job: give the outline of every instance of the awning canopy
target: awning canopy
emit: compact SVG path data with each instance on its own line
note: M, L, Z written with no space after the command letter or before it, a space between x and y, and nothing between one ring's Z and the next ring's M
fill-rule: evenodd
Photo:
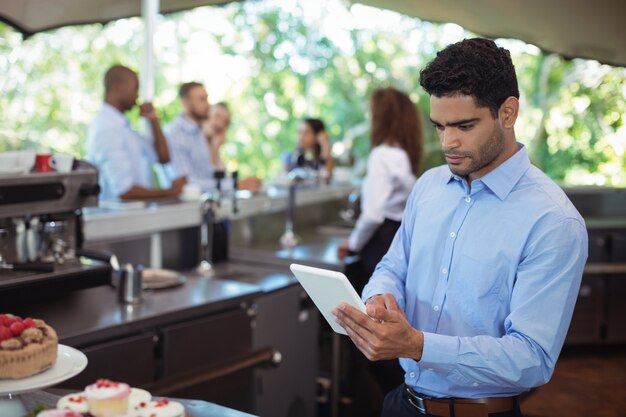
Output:
M27 36L44 31L65 26L95 23L106 23L117 19L141 15L142 0L0 0L0 19L12 26ZM234 0L160 0L160 12L168 13L186 10L205 5L225 4Z
M555 52L568 58L578 57L597 60L603 63L619 66L626 66L626 0L521 0L517 1L483 0L462 1L454 0L351 0L356 2L397 11L407 15L434 22L452 22L481 35L493 38L515 38L537 46L546 51Z
M578 57L597 60L604 63L626 67L626 0L526 0L521 1L475 0L464 2L456 0L351 0L356 2L396 11L428 21L456 23L476 33L493 38L499 37L519 39L537 46L547 51L555 52L567 57ZM0 0L0 19L12 25L27 36L43 31L64 26L99 22L104 23L121 18L141 15L141 0ZM162 13L181 11L205 5L229 3L229 0L160 0L160 9Z

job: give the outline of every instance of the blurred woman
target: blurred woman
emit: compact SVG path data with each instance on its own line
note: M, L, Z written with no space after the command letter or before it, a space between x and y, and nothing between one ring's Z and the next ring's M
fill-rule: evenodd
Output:
M378 263L387 251L399 226L407 199L415 182L418 173L423 141L420 117L416 106L405 93L390 87L376 90L371 97L371 150L368 157L367 172L361 188L361 214L349 239L341 244L338 249L338 255L342 258L350 254L359 254L365 278L369 279Z
M330 153L330 145L328 136L323 121L313 118L307 118L302 121L298 133L297 150L283 156L283 164L287 172L297 167L307 167L316 170L323 170L329 180L332 174L333 162Z

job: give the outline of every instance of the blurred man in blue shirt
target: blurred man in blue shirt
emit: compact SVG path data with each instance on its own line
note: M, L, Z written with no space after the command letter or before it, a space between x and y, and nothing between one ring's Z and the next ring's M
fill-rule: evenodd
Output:
M180 86L179 95L183 108L183 112L164 128L171 156L170 175L177 176L186 176L189 183L198 185L204 191L210 191L216 188L216 181L213 174L217 171L225 171L225 167L219 156L220 147L224 144L227 130L230 124L230 112L224 102L211 106L208 100L208 93L202 84L197 82L187 82ZM238 182L239 188L257 191L261 184L257 178L246 178ZM233 189L232 180L228 178L222 181L221 188L227 190Z
M566 335L578 293L588 248L585 223L561 189L530 163L526 149L516 141L514 128L519 108L517 81L509 52L487 39L470 39L448 46L421 72L420 83L431 96L430 119L437 131L447 164L428 171L418 180L407 203L402 223L386 256L378 265L362 295L367 304L367 316L346 304L334 310L338 322L344 327L357 347L371 360L399 358L405 373L404 383L386 396L382 416L521 416L517 395L549 381Z
M100 196L102 200L156 198L179 195L185 182L185 178L177 178L169 189L155 189L152 165L157 162L166 164L169 160L169 151L154 108L151 103L143 103L140 107L140 114L149 121L153 137L147 137L133 130L124 114L136 105L139 82L136 73L120 64L110 68L105 75L105 100L100 110L88 128L87 141L87 159L99 169L99 180L102 191Z

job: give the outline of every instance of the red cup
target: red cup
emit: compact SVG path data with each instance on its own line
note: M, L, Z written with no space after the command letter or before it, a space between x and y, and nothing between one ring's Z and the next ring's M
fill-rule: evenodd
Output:
M51 172L53 169L51 163L51 159L52 155L50 154L37 154L35 160L35 171L40 172Z

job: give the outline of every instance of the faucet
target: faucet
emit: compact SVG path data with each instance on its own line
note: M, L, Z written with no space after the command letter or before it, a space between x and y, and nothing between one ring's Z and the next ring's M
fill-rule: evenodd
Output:
M280 244L283 249L290 249L296 246L300 242L300 238L294 233L294 217L295 211L296 189L300 183L311 178L311 174L309 170L302 168L293 168L288 174L289 188L287 212L285 230L279 240Z
M210 277L214 275L213 258L213 227L216 217L216 206L218 210L221 204L220 193L208 192L201 195L201 208L200 245L200 261L196 271L206 277Z
M359 209L358 205L360 202L360 190L354 190L349 194L347 199L348 201L346 209L340 211L339 215L343 222L349 225L353 225L355 221L357 216L357 212Z

